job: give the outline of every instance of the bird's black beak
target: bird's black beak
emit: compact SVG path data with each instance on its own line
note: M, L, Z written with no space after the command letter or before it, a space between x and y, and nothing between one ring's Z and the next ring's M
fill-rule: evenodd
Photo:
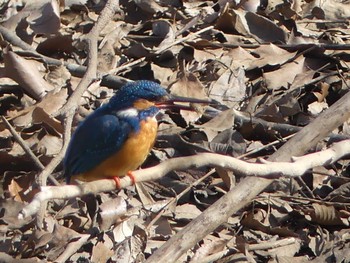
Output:
M204 99L200 99L184 97L172 95L170 95L163 97L163 99L159 102L155 102L155 106L161 109L179 109L183 110L196 111L196 107L194 106L195 104L208 105L213 102L210 100ZM189 103L189 105L183 104L185 103ZM182 103L180 104L175 104L177 103Z

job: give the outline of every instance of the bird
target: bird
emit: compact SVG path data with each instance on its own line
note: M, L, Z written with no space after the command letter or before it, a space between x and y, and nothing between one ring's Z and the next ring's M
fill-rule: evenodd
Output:
M117 188L120 188L120 177L128 175L134 185L137 182L131 172L139 167L145 161L153 146L156 139L158 126L156 115L163 109L169 109L176 108L188 110L192 110L191 106L186 106L182 104L175 104L175 102L208 103L208 100L189 98L170 95L161 85L155 82L146 80L139 80L141 81L130 82L121 87L111 98L108 103L104 104L89 115L78 125L71 138L63 161L64 173L67 183L70 183L71 179L88 182L100 179L109 178L114 180Z

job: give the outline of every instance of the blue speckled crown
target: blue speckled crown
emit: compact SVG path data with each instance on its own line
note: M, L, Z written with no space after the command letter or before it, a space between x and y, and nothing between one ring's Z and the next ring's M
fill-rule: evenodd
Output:
M139 99L145 99L151 101L156 101L165 96L169 94L166 91L162 86L155 82L146 80L140 80L142 81L130 82L125 85L110 99L109 103L110 107L115 108L121 108L129 106L132 106L135 101Z

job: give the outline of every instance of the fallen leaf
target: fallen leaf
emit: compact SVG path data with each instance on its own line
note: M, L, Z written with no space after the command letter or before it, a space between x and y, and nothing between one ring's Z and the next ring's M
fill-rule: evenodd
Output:
M14 80L27 92L37 100L41 100L45 96L47 92L54 89L51 85L44 80L41 74L37 68L37 63L32 61L27 60L19 56L12 51L8 48L4 49L4 54L5 72L6 76Z

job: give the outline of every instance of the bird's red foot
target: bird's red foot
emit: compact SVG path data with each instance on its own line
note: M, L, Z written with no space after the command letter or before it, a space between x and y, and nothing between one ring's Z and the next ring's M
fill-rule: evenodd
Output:
M121 188L120 178L117 176L115 176L111 178L114 180L114 181L116 185L117 190L118 189L122 189Z
M133 185L137 184L136 183L136 179L133 174L132 171L128 171L127 174L127 175L131 180Z
M114 181L116 185L116 187L117 189L121 189L121 185L120 178L121 177L115 176L111 178L114 180ZM132 171L128 171L127 174L127 175L131 180L132 184L135 185L136 183L136 179L132 173Z

